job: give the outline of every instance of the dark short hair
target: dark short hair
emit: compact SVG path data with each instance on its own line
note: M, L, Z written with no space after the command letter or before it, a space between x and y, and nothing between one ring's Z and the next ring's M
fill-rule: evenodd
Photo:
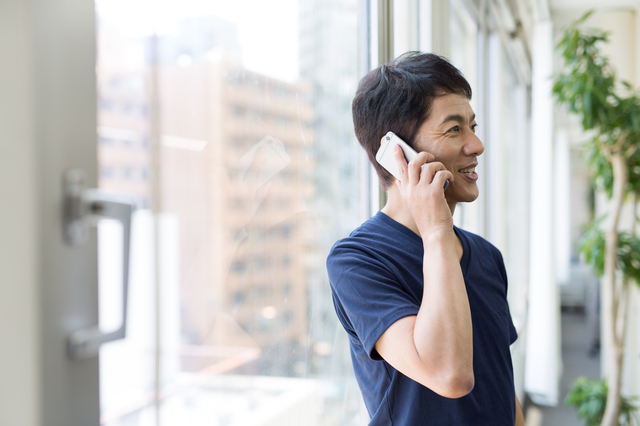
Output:
M394 60L371 71L360 82L352 106L352 112L356 137L367 153L378 174L382 186L386 189L394 180L393 176L376 162L375 155L380 146L381 139L387 132L392 131L411 146L415 148L414 139L421 125L428 119L433 101L436 97L448 94L460 94L470 100L472 96L471 87L460 71L445 58L434 54L415 52L407 52Z

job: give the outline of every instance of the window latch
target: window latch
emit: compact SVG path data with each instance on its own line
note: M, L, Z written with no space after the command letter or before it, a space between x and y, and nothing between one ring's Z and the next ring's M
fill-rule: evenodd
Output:
M103 332L98 325L73 332L68 340L68 355L74 359L84 359L97 356L100 345L107 342L124 338L126 333L129 277L129 265L132 215L136 207L136 203L133 197L125 195L108 194L95 188L86 188L85 174L80 170L74 169L66 172L64 176L64 238L69 245L80 245L87 242L89 233L89 227L97 225L99 219L114 219L122 223L123 235L122 258L122 322L118 329L108 332Z

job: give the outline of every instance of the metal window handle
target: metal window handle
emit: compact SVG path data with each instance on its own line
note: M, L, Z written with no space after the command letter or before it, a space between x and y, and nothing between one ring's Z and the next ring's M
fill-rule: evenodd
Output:
M99 325L71 333L68 342L68 353L71 358L78 359L90 358L97 355L101 344L118 339L124 338L126 332L129 277L129 262L131 231L131 219L136 206L135 200L130 196L108 194L96 189L86 189L84 174L81 170L70 170L65 173L64 180L64 232L67 243L73 245L78 245L87 241L89 227L97 224L98 219L105 218L114 219L120 221L123 227L122 292L122 322L119 329L109 332L100 331Z

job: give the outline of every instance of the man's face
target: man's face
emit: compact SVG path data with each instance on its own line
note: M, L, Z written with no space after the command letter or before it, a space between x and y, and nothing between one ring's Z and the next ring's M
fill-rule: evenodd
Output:
M460 202L472 202L478 197L477 174L475 170L477 163L477 157L483 153L484 146L475 133L476 124L475 115L466 97L458 94L449 94L434 98L430 116L421 126L416 137L415 143L417 152L426 151L435 155L436 161L440 162L454 175L445 194L447 201L450 206Z

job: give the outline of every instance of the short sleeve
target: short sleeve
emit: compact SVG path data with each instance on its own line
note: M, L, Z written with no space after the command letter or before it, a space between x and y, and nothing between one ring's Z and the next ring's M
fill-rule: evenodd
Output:
M419 302L414 295L407 291L401 274L389 263L377 256L346 244L335 246L327 260L327 268L336 312L342 324L356 344L359 344L372 360L381 360L375 349L375 344L388 327L401 318L417 314L419 310Z

